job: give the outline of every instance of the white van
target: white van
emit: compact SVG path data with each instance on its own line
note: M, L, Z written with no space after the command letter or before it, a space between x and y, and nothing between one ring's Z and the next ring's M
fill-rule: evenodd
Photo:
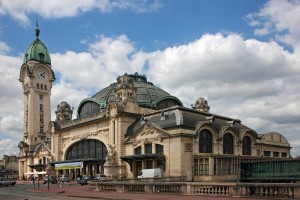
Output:
M141 170L141 171L138 176L138 178L149 178L162 177L163 175L163 170L159 168L155 168L153 169L145 169Z

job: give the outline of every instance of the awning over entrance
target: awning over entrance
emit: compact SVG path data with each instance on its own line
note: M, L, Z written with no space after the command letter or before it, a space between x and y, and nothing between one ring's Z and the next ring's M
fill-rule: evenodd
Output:
M55 164L55 170L59 170L70 169L78 169L83 167L83 162L70 162L68 163L59 163Z
M82 168L83 165L86 164L103 164L107 161L105 159L91 158L88 158L84 159L78 159L70 160L58 161L48 162L53 166L55 166L55 170L71 169Z
M28 165L29 167L35 169L37 171L44 171L46 167L46 164L36 164L32 165Z
M164 155L160 153L161 154L138 154L127 156L123 156L119 157L124 161L127 162L130 166L131 169L132 167L132 163L133 161L142 160L150 160L148 159L155 160L159 160L163 162L164 164L165 159Z

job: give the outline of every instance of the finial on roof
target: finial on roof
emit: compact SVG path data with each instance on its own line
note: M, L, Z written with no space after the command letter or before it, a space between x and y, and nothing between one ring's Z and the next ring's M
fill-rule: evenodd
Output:
M38 38L40 33L40 31L38 27L38 20L36 23L36 27L35 32L36 38Z

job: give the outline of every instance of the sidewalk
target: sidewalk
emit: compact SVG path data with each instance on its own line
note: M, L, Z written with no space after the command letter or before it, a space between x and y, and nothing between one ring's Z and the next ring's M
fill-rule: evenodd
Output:
M260 200L257 198L252 198L230 197L208 196L191 195L169 194L156 194L134 193L129 193L107 192L102 192L90 191L88 185L82 186L74 182L70 184L65 182L60 189L57 185L50 184L48 189L47 185L41 184L38 190L37 185L34 191L34 189L29 190L29 192L42 192L46 194L49 193L54 193L58 195L63 196L81 198L101 199L122 200L164 200L168 199L177 200L228 200L233 198L235 199L256 200Z

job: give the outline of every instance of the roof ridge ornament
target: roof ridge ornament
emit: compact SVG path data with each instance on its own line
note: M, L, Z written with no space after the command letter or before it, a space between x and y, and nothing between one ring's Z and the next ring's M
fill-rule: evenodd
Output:
M36 39L38 39L40 32L39 28L38 27L38 19L36 22L36 27L35 31Z

